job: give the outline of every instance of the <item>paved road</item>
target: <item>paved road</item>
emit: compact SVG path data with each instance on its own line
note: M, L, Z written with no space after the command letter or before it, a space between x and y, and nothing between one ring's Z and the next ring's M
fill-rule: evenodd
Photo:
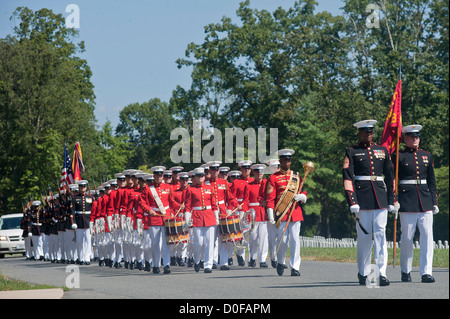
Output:
M8 277L33 283L54 285L60 287L76 284L74 268L79 271L79 288L72 289L64 294L64 299L76 299L81 298L94 299L98 298L113 299L141 298L182 299L194 300L201 299L267 299L355 299L449 299L449 269L433 269L433 275L436 279L436 283L432 284L421 283L418 267L411 272L413 283L401 283L400 278L400 269L389 266L386 273L392 284L387 287L370 288L358 285L356 276L357 272L356 264L346 263L302 261L300 277L291 277L289 268L285 272L285 276L279 277L274 268L253 268L233 266L229 271L214 270L211 274L195 273L194 268L180 267L172 267L171 275L155 274L137 270L119 269L100 267L95 263L88 266L63 265L46 262L37 262L25 261L23 257L0 259L0 272Z

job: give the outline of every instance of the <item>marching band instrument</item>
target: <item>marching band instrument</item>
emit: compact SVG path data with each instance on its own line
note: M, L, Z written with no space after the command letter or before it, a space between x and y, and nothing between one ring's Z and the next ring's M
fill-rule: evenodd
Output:
M313 172L315 168L313 163L309 161L303 165L304 172L304 176L299 187L298 192L299 193L301 193L303 186L307 176L309 175L309 173ZM281 238L280 238L276 252L277 253L280 247L281 243L291 219L292 215L292 213L290 213L285 227L282 234ZM277 222L278 225L277 228L281 222L281 217ZM293 195L290 201L294 201L294 196ZM292 203L289 206L289 207L293 204Z
M224 217L219 219L219 228L222 242L232 242L238 248L245 248L244 243L248 241L253 230L255 226L255 213L254 209L250 209L250 210L244 213L242 217L240 216L231 216L230 217L231 213Z

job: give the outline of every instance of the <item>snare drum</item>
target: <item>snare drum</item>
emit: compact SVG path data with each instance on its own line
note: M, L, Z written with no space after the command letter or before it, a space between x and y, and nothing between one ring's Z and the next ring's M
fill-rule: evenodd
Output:
M173 219L166 219L164 223L166 236L166 240L168 245L172 245L182 243L187 243L189 240L189 233L186 227L185 226L185 221L182 219L175 219L171 218Z
M240 219L239 216L230 216L232 217L222 218L219 221L219 226L222 242L233 242L240 241L243 239L243 235L240 223Z

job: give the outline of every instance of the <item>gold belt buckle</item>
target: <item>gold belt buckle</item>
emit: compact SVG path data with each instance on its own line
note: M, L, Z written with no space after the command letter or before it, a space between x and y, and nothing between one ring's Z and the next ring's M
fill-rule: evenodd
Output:
M377 176L371 176L371 180L374 181L378 180L377 179Z
M206 208L206 206L202 206L202 210L205 210Z

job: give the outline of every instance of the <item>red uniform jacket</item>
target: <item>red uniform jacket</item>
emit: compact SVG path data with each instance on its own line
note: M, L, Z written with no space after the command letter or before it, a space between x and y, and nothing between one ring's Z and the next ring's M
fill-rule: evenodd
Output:
M238 202L231 191L228 181L218 178L216 179L210 179L209 181L214 193L217 205L220 211L220 216L225 217L226 215L226 209L233 209L238 206Z
M288 184L292 171L290 170L287 172L281 170L271 175L269 179L266 193L267 207L274 209L280 197ZM303 221L303 216L302 209L298 203L295 200L291 207L290 212L292 212L292 216L291 221L294 222L299 221ZM282 221L287 221L288 215L290 215L286 213ZM301 192L306 195L308 194L304 191ZM301 183L301 177L299 177Z
M191 212L191 216L193 223L193 227L207 227L216 225L216 221L214 211L218 210L214 194L213 193L213 188L209 185L202 184L189 187L186 192L185 199L185 212ZM206 207L201 210L196 210L195 207Z
M171 190L171 185L162 183L158 185L155 184L151 187L154 187L166 211L166 217L158 216L150 216L149 214L147 221L149 226L164 226L164 219L171 217L171 212L169 203L169 199ZM140 205L144 213L154 211L158 214L163 214L160 212L152 193L148 185L145 185L145 191L141 194L140 201Z
M98 215L98 216L104 220L105 228L105 232L110 232L107 221L107 209L110 199L110 195L104 194L100 199L102 200L101 205L101 209Z
M119 188L116 193L115 196L116 196L115 203L115 214L119 214L121 215L126 214L128 203L127 188L125 187L123 188Z
M240 205L243 201L244 193L244 189L246 185L250 182L254 181L254 178L250 177L248 177L245 179L241 177L239 178L234 180L230 189Z
M185 202L185 198L186 192L189 187L188 185L185 189L177 188L173 187L172 190L170 198L169 197L171 210L174 216L176 213L177 215L176 219L181 221L184 217L184 211L182 208L180 211L180 206Z
M266 215L265 208L259 203L262 199L260 195L261 195L261 189L265 189L267 180L263 178L259 183L255 180L247 184L244 189L243 207L242 211L247 211L250 209L255 209L255 221L267 221L268 219Z

